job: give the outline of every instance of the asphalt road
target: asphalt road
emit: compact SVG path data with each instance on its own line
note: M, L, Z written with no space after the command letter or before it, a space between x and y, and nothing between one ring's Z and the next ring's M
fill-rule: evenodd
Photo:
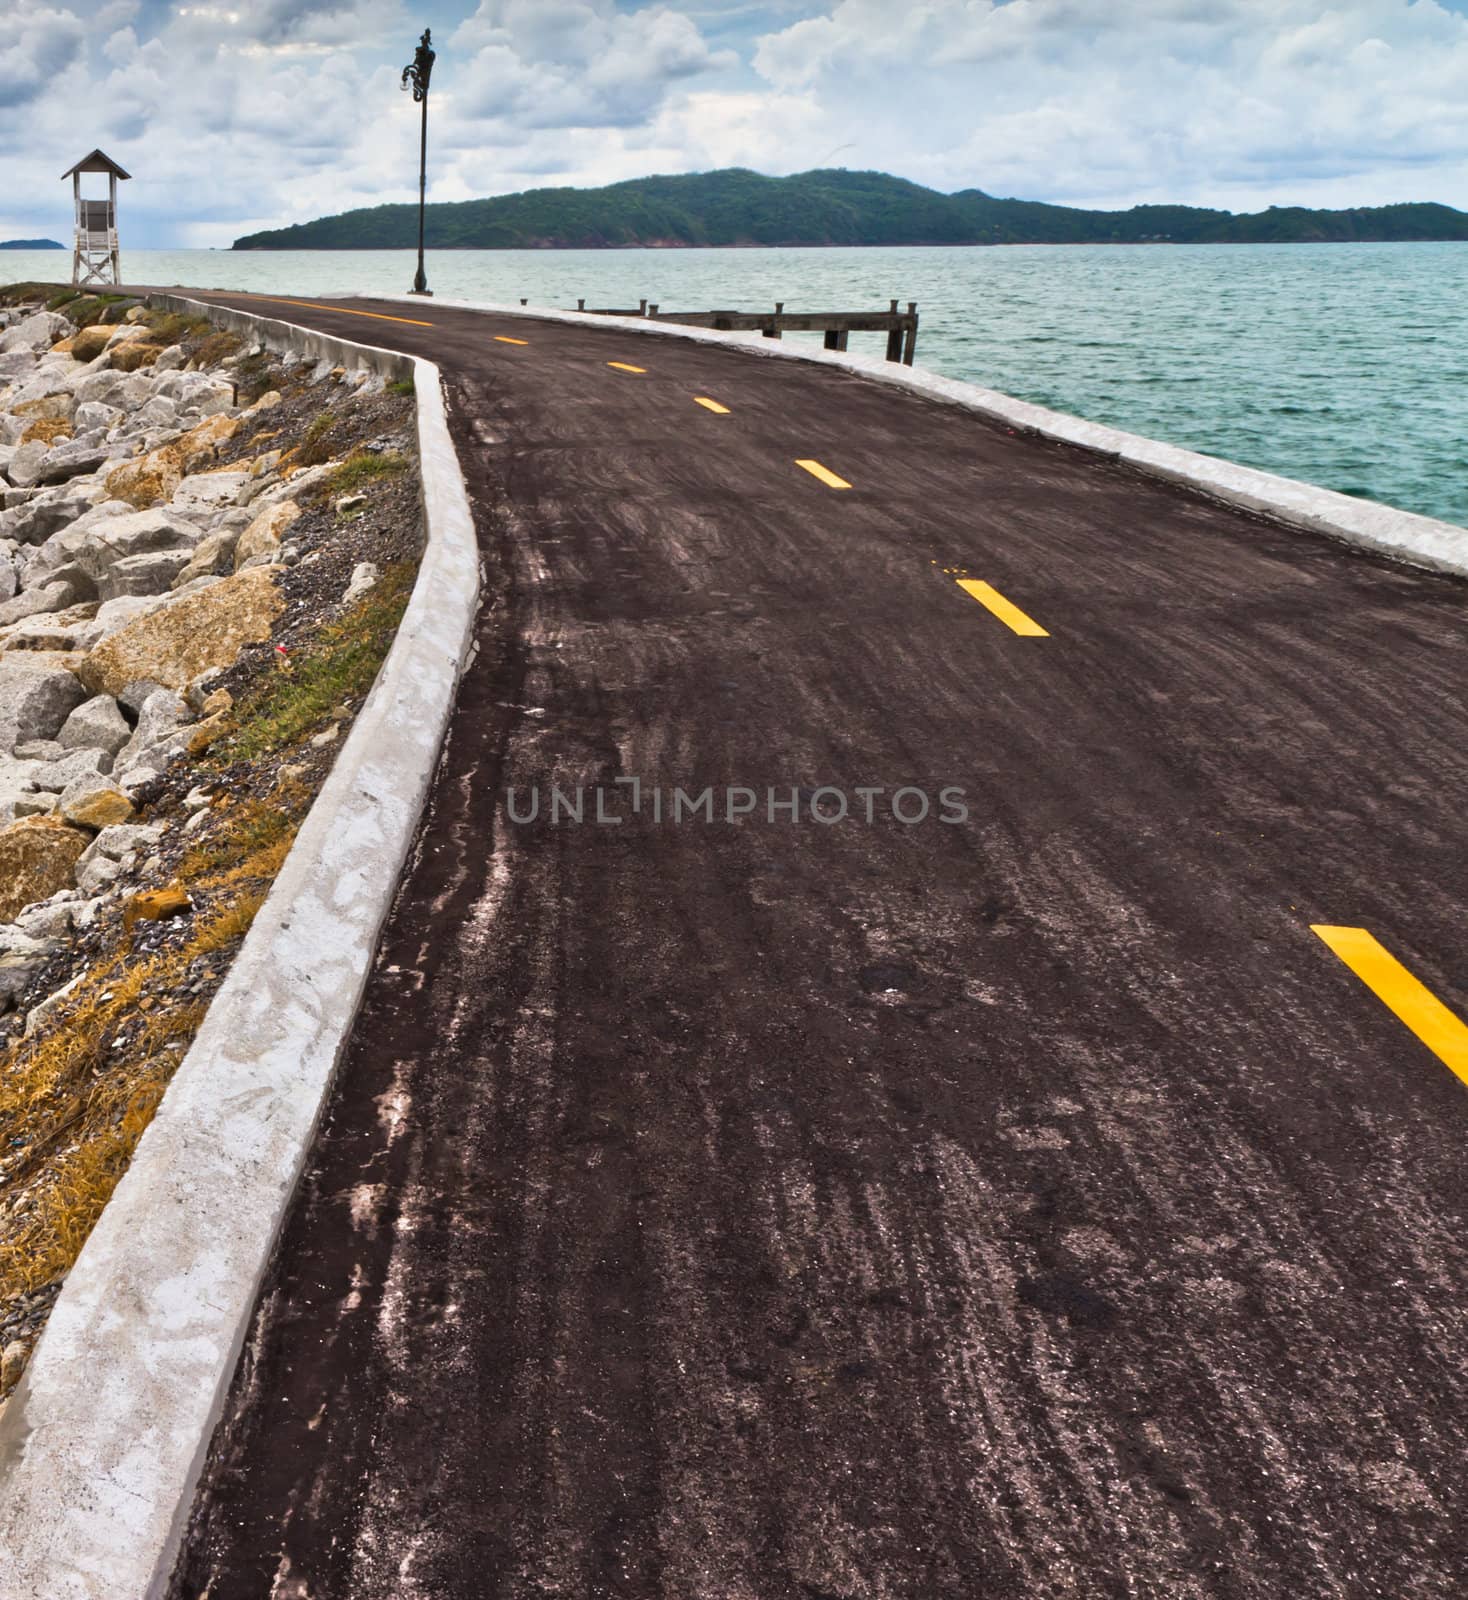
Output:
M1468 1104L1446 1023L1397 971L1398 1018L1311 926L1363 928L1458 1017L1468 1016L1467 588L1209 503L1101 460L834 370L624 332L371 302L316 308L217 298L440 361L483 545L486 604L426 824L210 1460L173 1596L217 1600L945 1600L949 1597L1451 1597L1464 1592L1468 1442ZM1046 632L1023 634L960 585L980 581ZM672 816L672 791L712 788L720 820ZM586 790L587 821L548 820L551 785ZM846 821L810 820L821 787L843 791ZM925 821L894 820L891 792L926 795ZM754 790L758 809L725 821L727 788Z

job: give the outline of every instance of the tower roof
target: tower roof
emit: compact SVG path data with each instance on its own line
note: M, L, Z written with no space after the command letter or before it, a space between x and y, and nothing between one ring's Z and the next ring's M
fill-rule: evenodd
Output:
M130 179L130 174L123 169L99 149L95 149L62 175L62 179L77 173L108 172L123 180Z

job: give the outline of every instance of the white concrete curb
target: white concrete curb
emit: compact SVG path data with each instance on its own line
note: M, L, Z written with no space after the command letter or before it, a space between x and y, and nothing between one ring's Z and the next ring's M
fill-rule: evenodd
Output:
M210 318L249 327L274 345L415 379L427 540L418 578L390 654L267 899L121 1183L70 1274L0 1427L0 1596L5 1600L134 1600L162 1594L169 1580L211 1434L227 1393L268 1261L298 1179L427 795L473 633L480 577L477 544L464 480L449 436L438 369L434 364L203 305Z
M995 391L875 357L786 344L754 334L717 332L631 317L614 317L550 309L436 298L428 304L733 345L767 357L821 362L974 411L999 422L1095 451L1236 506L1428 568L1468 576L1468 529L1149 439L1025 402ZM425 306L424 300L366 290L316 299L363 298Z

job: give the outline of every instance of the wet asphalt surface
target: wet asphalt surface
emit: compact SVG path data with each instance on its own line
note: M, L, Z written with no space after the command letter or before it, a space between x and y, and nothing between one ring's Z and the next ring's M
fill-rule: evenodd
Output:
M1088 456L840 372L669 339L391 304L354 303L428 328L220 295L256 310L439 360L483 547L485 606L426 821L210 1457L174 1600L601 1600L936 1600L940 1597L1450 1597L1464 1591L1468 1441L1468 1100L1463 1085L1309 931L1312 922L1365 926L1456 1012L1468 1015L1467 587L1270 525ZM759 810L731 821L671 820L671 789L754 789ZM960 575L988 581L1051 633L1020 638L956 585ZM596 789L621 824L547 820L551 787ZM926 821L894 821L888 796L905 785L931 797ZM846 793L846 821L812 822L809 797L824 785ZM813 457L853 485L833 491L794 464ZM963 788L966 822L939 821L944 787Z

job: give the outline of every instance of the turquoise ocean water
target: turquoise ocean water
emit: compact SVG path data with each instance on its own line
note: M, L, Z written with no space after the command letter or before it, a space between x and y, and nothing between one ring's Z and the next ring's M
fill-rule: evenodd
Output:
M443 295L547 305L635 305L643 296L668 309L759 308L783 299L790 310L880 308L892 297L920 302L919 364L1071 413L1360 496L1468 524L1468 243L1350 245L434 252L429 259L430 285ZM123 259L129 281L302 294L358 289L401 293L412 283L413 257L397 252L131 251ZM0 283L66 274L65 253L0 253ZM880 350L882 335L853 336L852 349Z

